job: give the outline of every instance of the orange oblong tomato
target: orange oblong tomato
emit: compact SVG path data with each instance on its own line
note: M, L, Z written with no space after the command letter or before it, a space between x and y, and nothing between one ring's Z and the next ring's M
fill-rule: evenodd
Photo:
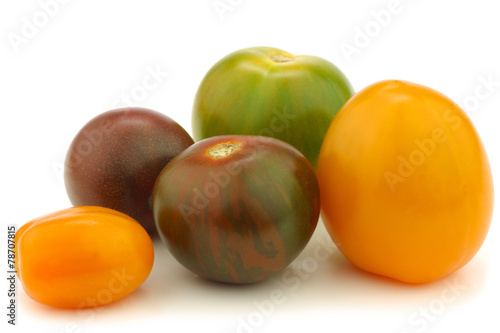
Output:
M411 283L425 283L441 278L457 270L470 261L480 248L488 232L493 210L493 183L488 159L480 139L470 120L458 105L437 91L414 83L391 80L376 83L355 94L341 109L329 127L320 152L318 170L322 207L322 218L332 238L340 250L353 264L366 271Z
M92 206L81 206L63 210L37 218L19 228L15 236L16 252L15 266L20 280L27 295L39 303L60 308L85 308L103 305L119 300L137 289L148 277L152 268L154 257L153 243L145 230L137 221L122 213L108 208Z

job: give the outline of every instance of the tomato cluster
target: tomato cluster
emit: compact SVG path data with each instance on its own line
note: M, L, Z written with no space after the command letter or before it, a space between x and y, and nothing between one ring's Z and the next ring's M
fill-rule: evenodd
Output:
M281 271L297 257L312 237L320 215L339 250L355 265L369 272L411 283L424 283L444 277L465 265L477 253L487 234L493 210L493 185L488 159L478 134L464 112L448 98L428 87L396 80L378 82L356 93L343 73L330 62L314 56L296 56L276 48L259 47L240 50L226 56L213 66L202 81L195 97L192 115L193 134L197 142L175 121L159 112L142 108L123 108L103 113L88 122L75 137L68 150L65 167L65 182L68 195L74 207L35 219L19 229L16 235L16 270L27 294L40 303L63 308L80 308L111 303L134 291L147 279L152 267L154 254L151 237L159 235L178 262L200 276L220 282L240 284L262 281ZM130 278L124 285L118 285L126 276Z

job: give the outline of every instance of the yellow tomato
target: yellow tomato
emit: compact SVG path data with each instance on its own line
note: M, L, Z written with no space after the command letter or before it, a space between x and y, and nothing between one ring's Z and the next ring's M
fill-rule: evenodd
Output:
M391 80L375 83L356 94L343 106L329 127L320 152L318 167L323 220L332 238L340 250L353 264L366 271L411 283L425 283L441 278L457 270L470 261L480 248L488 232L493 210L493 183L488 159L480 139L471 122L461 108L445 96L427 87L407 82Z

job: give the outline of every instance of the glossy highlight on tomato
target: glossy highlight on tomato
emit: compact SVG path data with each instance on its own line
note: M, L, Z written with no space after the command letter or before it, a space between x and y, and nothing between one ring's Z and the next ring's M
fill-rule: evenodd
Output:
M315 172L311 165L299 151L284 142L269 137L231 135L214 137L197 142L176 157L167 165L158 178L153 194L153 211L160 235L175 258L188 269L201 276L216 281L239 284L261 281L280 271L296 258L309 241L317 224L320 206L319 189Z
M471 260L480 248L488 232L493 210L493 181L487 155L475 128L463 110L446 96L425 86L403 81L389 80L376 83L364 89L352 97L339 112L328 129L319 157L318 170L322 204L322 218L332 238L342 253L355 265L369 272L411 283L423 283L437 280L461 268Z
M322 141L330 123L339 109L352 95L354 91L346 76L332 63L320 57L305 55L294 55L280 49L268 47L252 47L233 52L217 62L208 72L199 86L193 106L192 119L193 136L196 141L214 136L234 134L247 135L259 135L277 138L290 144L299 150L315 168Z

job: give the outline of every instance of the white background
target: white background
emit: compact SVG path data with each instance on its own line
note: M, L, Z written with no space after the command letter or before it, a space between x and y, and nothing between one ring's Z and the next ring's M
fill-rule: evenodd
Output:
M0 150L2 267L6 266L6 225L13 223L19 226L38 216L70 206L62 179L62 166L67 148L76 132L95 115L115 107L125 95L130 95L134 104L160 111L172 117L190 132L190 116L194 94L204 74L218 59L237 49L253 46L273 46L298 54L311 54L328 59L342 69L357 91L376 81L392 78L413 81L439 90L464 107L481 135L489 155L494 175L499 180L498 124L500 108L500 55L498 10L493 0L457 1L406 0L320 1L209 0L197 1L124 0L102 1L73 1L49 7L50 15L44 14L42 4L55 1L2 1L0 8ZM321 223L307 248L293 264L274 279L252 286L230 286L208 282L195 277L175 261L161 243L156 243L156 258L152 274L139 290L115 305L84 311L63 311L46 307L29 299L18 284L18 325L14 328L6 323L6 284L2 283L1 323L8 331L65 332L151 331L155 329L167 332L395 332L499 332L498 308L500 272L500 227L497 213L493 219L489 235L478 255L463 269L443 280L420 286L410 286L363 273L353 267L335 250ZM140 96L142 81L151 70L160 72L157 86ZM341 50L349 45L357 52L350 55ZM272 291L282 295L278 302L272 303ZM318 253L324 254L332 251L326 260L318 260ZM227 11L219 13L213 5L217 3ZM393 10L390 16L380 14L389 9ZM30 22L40 27L29 30ZM367 31L369 35L363 38L360 31Z

